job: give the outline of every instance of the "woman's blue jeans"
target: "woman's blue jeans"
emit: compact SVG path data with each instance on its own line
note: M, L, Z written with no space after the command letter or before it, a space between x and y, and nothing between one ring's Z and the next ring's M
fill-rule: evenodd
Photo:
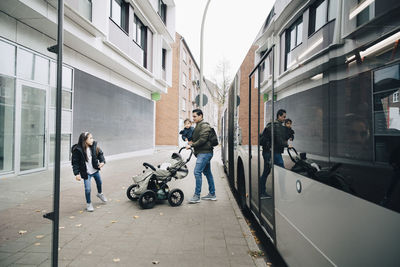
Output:
M195 195L200 196L202 184L202 174L203 172L206 177L208 182L209 188L209 193L213 195L215 195L215 188L213 176L211 171L211 167L210 162L213 156L213 153L202 153L197 155L197 159L196 164L194 171L194 174L196 181Z
M88 178L84 180L85 193L86 201L88 204L91 203L91 178L93 177L95 180L97 188L98 193L101 193L102 191L102 183L99 171L96 172L92 174L88 174Z

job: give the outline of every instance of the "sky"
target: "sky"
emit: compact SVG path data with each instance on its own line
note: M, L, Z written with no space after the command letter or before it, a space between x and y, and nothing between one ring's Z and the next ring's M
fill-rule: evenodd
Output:
M268 15L275 1L276 0L211 0L208 9L204 27L203 50L203 72L206 78L212 80L213 77L217 78L215 72L217 64L225 58L230 64L230 69L229 73L232 78L235 75L250 47ZM176 7L176 31L184 37L199 67L200 67L200 32L203 13L207 0L174 0Z

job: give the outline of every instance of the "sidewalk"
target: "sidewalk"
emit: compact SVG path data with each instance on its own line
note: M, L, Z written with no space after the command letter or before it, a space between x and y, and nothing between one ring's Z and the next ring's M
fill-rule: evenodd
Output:
M167 159L173 151L166 149L162 149L151 155L111 161L107 163L101 174L103 181L103 190L110 202L103 204L95 195L96 191L94 180L92 184L92 201L96 210L91 213L85 211L85 204L83 184L75 181L69 166L63 167L62 172L60 219L59 266L233 266L266 266L264 258L252 258L249 252L258 250L250 231L231 193L221 164L219 151L216 151L212 163L212 169L215 181L218 201L203 201L198 204L188 204L187 200L193 195L195 183L193 173L195 158L188 164L190 172L186 179L169 182L170 188L179 188L185 193L185 200L180 207L170 207L168 202L157 204L153 209L142 210L137 203L129 200L126 196L126 189L131 183L130 177L142 171L144 161L157 165ZM51 230L51 222L40 218L42 214L37 212L44 205L49 209L51 198L43 194L34 194L18 207L3 206L0 210L1 225L0 230L0 266L17 266L21 265L50 266ZM202 196L208 193L207 179L203 179ZM35 217L24 215L20 210L22 206L25 212L38 213ZM22 229L28 231L21 236L18 231ZM13 190L10 184L7 189L8 195Z

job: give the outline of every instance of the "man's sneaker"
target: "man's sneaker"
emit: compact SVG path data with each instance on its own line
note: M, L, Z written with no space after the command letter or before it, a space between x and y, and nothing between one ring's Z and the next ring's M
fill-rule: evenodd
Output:
M190 204L199 203L200 201L200 196L199 196L195 194L194 196L193 194L193 196L189 201Z
M97 195L98 199L99 197L102 202L107 202L107 198L102 194L104 193L98 193Z
M86 210L89 212L93 212L94 210L92 203L88 203L87 206Z
M209 200L216 201L217 199L215 194L213 195L209 193L209 194L200 198L203 200Z
M261 194L260 197L262 199L270 199L273 197L266 193L263 194Z

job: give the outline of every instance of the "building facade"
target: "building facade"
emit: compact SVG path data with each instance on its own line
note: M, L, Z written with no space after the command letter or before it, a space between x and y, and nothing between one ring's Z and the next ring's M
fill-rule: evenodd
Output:
M155 105L152 99L161 93L165 93L172 82L172 45L175 37L175 5L174 0L125 1L121 0L64 0L64 33L62 99L62 123L61 158L63 162L69 162L71 145L77 142L80 132L92 132L95 138L100 143L105 154L119 156L134 152L153 149L155 140ZM0 174L18 175L45 169L54 162L55 118L56 55L46 49L56 43L57 29L57 1L18 1L0 1L0 52L3 59L0 65Z
M200 69L195 60L184 38L178 33L176 33L175 42L172 46L173 60L172 87L169 88L167 93L162 95L161 100L156 103L156 145L162 145L183 146L183 141L178 132L184 127L184 120L188 118L192 120L192 110L199 107L196 103L196 96L198 99L199 89ZM204 83L205 87L203 94L207 96L208 102L203 108L204 115L204 119L209 122L213 127L217 125L218 119L215 99L210 92L213 88L209 85L213 83Z

